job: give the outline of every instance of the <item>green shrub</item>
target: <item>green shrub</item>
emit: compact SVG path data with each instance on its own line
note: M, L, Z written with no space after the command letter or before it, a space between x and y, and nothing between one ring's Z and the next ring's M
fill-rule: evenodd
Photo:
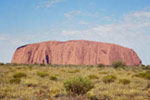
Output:
M37 72L37 75L41 77L45 77L48 76L48 73L44 72Z
M102 68L106 66L103 64L98 64L97 67Z
M115 61L117 62L113 62L112 65L113 68L123 68L127 65L126 64L120 61Z
M59 79L55 76L50 76L50 80L54 80L55 81Z
M139 73L135 75L134 76L142 78L149 80L150 80L150 72L149 71L145 72Z
M75 95L81 95L85 94L94 87L94 84L86 77L75 77L64 81L64 86L66 90L68 93L69 94L77 96Z
M105 83L109 83L113 82L118 78L116 76L112 75L106 75L108 76L104 76L102 79L103 82Z
M28 76L26 74L22 72L17 72L19 73L16 73L12 76L15 78L20 78Z
M127 79L120 79L119 82L125 85L130 84L131 81Z
M10 79L9 81L11 84L16 83L14 84L19 84L21 81L21 79L17 78L12 78L14 79Z
M91 79L99 79L99 77L95 75L89 75L88 78Z

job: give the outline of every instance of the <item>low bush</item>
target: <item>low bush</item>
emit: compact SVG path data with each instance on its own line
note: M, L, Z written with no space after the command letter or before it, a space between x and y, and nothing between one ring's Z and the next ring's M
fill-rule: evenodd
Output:
M44 72L37 72L37 75L41 77L45 77L48 76L48 73Z
M130 84L131 81L127 79L121 79L120 78L119 83L121 83L125 85Z
M150 80L150 72L148 71L146 72L139 73L133 76L143 78L149 80Z
M50 76L50 80L51 80L55 81L59 79L55 76Z
M12 76L15 78L20 78L28 76L26 74L22 72L17 72L19 73L16 73Z
M98 79L100 78L96 75L89 75L88 78L91 79Z
M127 65L126 64L120 61L115 61L117 62L113 62L112 65L113 68L123 68Z
M103 64L98 64L97 67L102 68L106 66Z
M16 83L14 84L19 84L21 81L21 79L17 78L12 78L14 79L10 79L9 81L11 84Z
M103 82L105 83L109 83L113 82L118 78L116 76L112 75L106 75L108 76L104 76L102 79Z
M64 86L68 94L75 96L78 95L83 95L87 93L87 92L93 88L94 88L94 84L86 77L75 77L64 81Z

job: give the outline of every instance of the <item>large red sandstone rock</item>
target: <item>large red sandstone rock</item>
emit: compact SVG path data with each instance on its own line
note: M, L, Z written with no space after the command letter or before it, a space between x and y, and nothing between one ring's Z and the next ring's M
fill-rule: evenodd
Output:
M82 65L82 64L86 65L90 65L103 64L110 65L115 61L122 61L126 63L128 65L140 65L141 63L141 61L135 52L131 49L123 47L118 45L107 43L97 42L82 40L75 40L71 41L63 42L53 41L43 42L39 43L31 44L19 47L15 52L11 62L14 63L32 64L36 63L49 64L69 64Z

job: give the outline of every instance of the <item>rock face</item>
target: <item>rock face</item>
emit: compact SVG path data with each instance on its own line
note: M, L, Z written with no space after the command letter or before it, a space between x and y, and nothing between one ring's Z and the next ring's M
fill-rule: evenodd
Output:
M38 43L26 45L20 47L16 50L12 59L11 63L26 64L32 64L36 63L43 64L63 64L84 65L94 65L101 64L110 65L115 61L122 61L126 63L128 65L141 65L141 61L135 52L131 49L120 46L115 44L99 42L90 41L82 40L74 40L70 41L62 42L55 41L51 41Z

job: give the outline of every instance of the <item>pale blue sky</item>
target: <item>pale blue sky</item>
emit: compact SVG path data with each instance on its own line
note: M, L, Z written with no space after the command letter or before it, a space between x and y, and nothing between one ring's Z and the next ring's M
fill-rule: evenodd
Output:
M61 41L81 39L99 41L105 42L114 43L130 48L134 49L142 60L143 64L150 64L150 4L150 0L0 0L0 62L10 62L14 52L17 47L26 44L44 41L51 40L59 40Z

